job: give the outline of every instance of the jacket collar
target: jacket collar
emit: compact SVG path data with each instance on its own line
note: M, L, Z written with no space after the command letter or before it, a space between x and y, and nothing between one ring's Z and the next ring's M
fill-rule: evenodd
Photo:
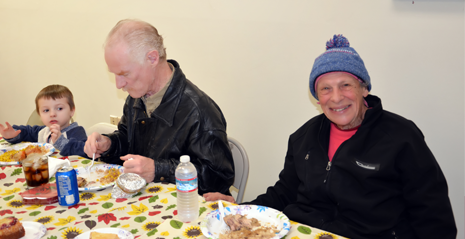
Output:
M185 88L186 84L186 78L179 65L175 60L168 60L168 62L172 64L175 69L172 81L167 90L160 104L151 115L152 118L157 118L166 123L170 127L173 125L174 117L182 97L180 96L183 92ZM140 109L145 111L144 103L141 98L136 98L132 107Z
M373 127L373 125L381 115L383 111L383 109L380 98L374 95L369 94L365 99L368 104L369 108L365 113L365 116L359 129L359 130L363 128L369 128Z

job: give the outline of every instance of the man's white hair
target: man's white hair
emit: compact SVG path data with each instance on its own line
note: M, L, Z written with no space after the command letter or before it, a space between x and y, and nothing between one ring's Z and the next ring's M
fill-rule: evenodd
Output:
M113 28L108 35L105 43L105 47L111 45L119 43L123 40L128 46L129 54L136 62L143 63L148 52L155 50L158 52L160 60L166 60L166 50L163 44L163 39L161 35L159 35L157 29L150 24L146 22L138 20L130 19L126 19L118 22Z

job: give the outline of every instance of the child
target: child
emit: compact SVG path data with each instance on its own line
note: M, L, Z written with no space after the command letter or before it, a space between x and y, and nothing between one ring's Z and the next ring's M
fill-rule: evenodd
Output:
M75 107L72 93L67 87L60 85L49 85L41 90L35 99L36 109L42 121L45 126L31 126L27 125L21 126L13 125L13 127L6 121L6 127L0 124L0 133L6 141L13 144L24 141L44 143L51 143L56 149L60 150L60 155L66 156L73 155L78 155L83 157L87 157L83 150L87 138L85 130L75 122L71 124L69 122L75 111Z

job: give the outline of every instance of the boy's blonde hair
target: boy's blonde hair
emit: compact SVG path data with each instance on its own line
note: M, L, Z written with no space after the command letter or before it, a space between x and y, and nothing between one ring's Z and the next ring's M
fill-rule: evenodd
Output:
M75 107L73 96L73 95L70 90L66 87L61 85L49 85L41 90L38 94L35 99L36 109L37 113L40 115L38 100L42 98L55 100L57 99L66 98L70 107L72 111Z

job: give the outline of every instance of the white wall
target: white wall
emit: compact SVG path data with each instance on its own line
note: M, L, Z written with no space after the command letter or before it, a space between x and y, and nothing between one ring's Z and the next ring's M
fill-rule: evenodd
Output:
M86 128L99 121L109 122L109 115L121 115L126 94L115 88L113 76L108 73L103 57L102 44L108 32L119 19L136 18L152 23L164 37L169 58L177 59L187 76L214 99L222 108L228 123L228 133L242 142L250 156L250 173L245 200L251 200L275 182L283 165L288 136L307 120L322 112L308 91L308 78L314 59L324 51L325 43L333 34L340 33L345 35L364 60L372 78L372 93L381 97L385 108L412 120L421 128L449 183L451 200L460 232L458 238L463 238L464 208L464 2L459 0L394 0L388 1L356 0L311 1L295 0L217 1L211 0L183 1L132 1L110 0L92 1L88 0L74 1L31 0L15 1L0 0L0 93L3 103L0 108L0 122L8 121L17 124L25 124L29 115L34 108L34 99L39 90L49 84L57 83L67 85L74 92L77 108L75 120Z

